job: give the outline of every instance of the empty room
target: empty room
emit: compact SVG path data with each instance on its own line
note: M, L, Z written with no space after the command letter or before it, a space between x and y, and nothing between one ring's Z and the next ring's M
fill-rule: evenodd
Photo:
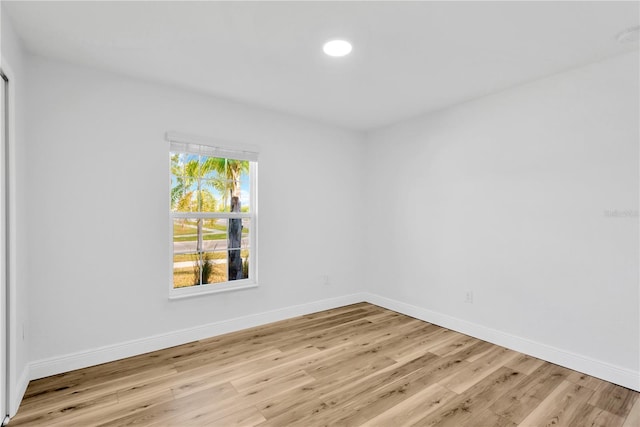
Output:
M640 427L640 2L636 1L388 1L301 2L127 1L4 1L0 1L1 170L0 421L7 426L386 426L520 427L559 426Z

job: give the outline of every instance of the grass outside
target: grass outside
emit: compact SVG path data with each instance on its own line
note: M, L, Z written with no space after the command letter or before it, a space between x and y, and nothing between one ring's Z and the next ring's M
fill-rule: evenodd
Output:
M212 263L211 268L211 272L206 280L207 284L214 284L228 281L227 251L220 251L216 252L207 252L206 255L209 260L225 260L221 263ZM174 268L173 273L174 281L174 288L186 287L199 285L199 277L197 277L199 270L193 266ZM196 254L174 254L174 263L183 262L193 262L199 259ZM249 250L244 248L241 252L241 256L244 264L247 260L249 256Z
M197 239L197 226L195 222L189 221L181 224L174 221L173 228L173 242L196 241ZM203 233L203 240L227 240L227 226L218 224L214 221L205 221ZM249 231L249 228L245 226L242 230L242 235L248 235Z
M198 258L195 257L196 253L188 253L184 254L174 254L173 261L174 259L174 263L181 262L193 261ZM207 252L211 258L216 260L221 259L227 259L227 251ZM249 250L244 248L241 252L241 258L246 259L249 255Z
M204 241L215 240L226 240L227 238L226 234L218 233L220 234L205 234L203 235L203 239ZM174 236L173 242L177 242L192 241L196 241L197 235L192 235L194 236Z
M188 287L197 284L193 267L174 269L173 277L174 279L174 288ZM227 264L214 264L213 269L208 281L209 283L213 284L227 281Z

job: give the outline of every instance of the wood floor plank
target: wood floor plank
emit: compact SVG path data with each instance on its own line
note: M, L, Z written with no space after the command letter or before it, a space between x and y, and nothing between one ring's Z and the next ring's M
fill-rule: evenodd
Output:
M369 376L380 372L386 368L393 368L397 362L384 356L373 353L364 354L354 352L348 354L346 359L333 359L333 363L323 363L306 368L305 372L314 377L319 385L335 389L337 385L347 383L352 385L356 382L362 381Z
M494 413L488 409L485 409L474 415L472 419L467 423L467 427L515 427L518 425L513 421L506 417L500 416Z
M350 336L353 336L354 331L362 331L363 333L367 330L378 329L383 329L365 319L362 319L345 324L336 326L329 330L321 330L314 333L300 334L298 338L289 340L285 343L278 344L278 348L284 351L292 350L303 345L310 345L322 349L328 348L334 346L339 345L345 342L350 342Z
M266 420L257 408L251 406L242 409L237 412L209 423L207 424L213 427L252 427L258 425Z
M523 354L519 354L515 359L506 363L505 366L512 369L522 373L528 376L541 366L545 364L543 360L527 355Z
M196 369L204 365L223 366L236 364L240 361L244 361L259 358L265 355L272 355L282 353L280 349L265 345L237 345L235 349L233 346L218 350L214 349L204 353L187 357L171 362L177 371L185 371L191 369Z
M624 418L618 416L602 409L586 403L584 403L577 409L571 419L567 423L567 425L576 426L603 427L621 427L624 423Z
M396 363L369 375L351 382L338 389L331 390L330 392L323 396L323 401L333 406L337 404L351 401L369 392L374 391L394 381L404 377L421 368L425 365L432 366L431 362L438 360L443 366L453 366L453 362L447 361L443 362L436 356L432 354L427 354L406 363Z
M69 404L65 400L63 404L58 404L55 408L46 410L40 410L24 411L22 416L18 420L12 419L10 425L31 425L35 426L44 425L61 425L73 423L75 419L85 414L91 414L109 407L115 407L118 401L116 393L105 394L88 400Z
M201 421L205 419L198 419L198 415L205 416L208 422L222 418L244 409L247 406L236 399L237 394L231 394L229 383L212 389L205 390L177 399L159 399L149 400L146 406L137 407L133 410L126 408L118 408L119 410L105 416L93 419L84 418L85 425L114 426L141 425L149 426L158 425L187 425L181 420L196 420Z
M571 371L566 379L571 382L575 384L580 385L589 389L593 390L597 390L607 383L606 381L575 371Z
M251 405L259 404L262 401L279 394L314 382L314 378L310 376L305 372L301 370L299 370L282 376L269 378L264 384L259 384L244 390L240 394L240 399Z
M310 374L317 380L313 383L305 386L299 390L303 392L312 390L314 396L320 399L329 394L348 386L364 381L372 375L394 367L398 363L384 356L379 356L375 355L365 362L359 363L353 363L351 368L346 371L334 370L332 372L320 371Z
M439 409L445 404L457 396L455 393L441 386L437 383L434 383L402 401L388 410L363 423L362 426L378 426L382 427L389 426L399 426L412 425L429 414Z
M321 351L314 347L305 347L297 351L293 351L274 357L267 359L261 363L255 363L256 372L248 373L244 375L240 373L235 378L231 379L231 384L240 392L249 389L254 386L268 383L271 379L285 375L292 370L292 365L304 364L306 360L317 360Z
M172 388L176 397L180 394L187 394L208 387L212 387L239 377L257 372L262 363L268 363L275 358L280 357L283 353L278 351L276 352L269 352L260 356L247 359L241 359L234 363L207 364L196 367L191 367L185 370L179 370L179 376Z
M640 398L638 398L630 411L626 417L623 427L635 427L640 426Z
M407 397L418 392L413 386L423 387L453 374L460 364L465 364L463 360L453 357L444 358L428 353L415 359L402 363L397 363L359 380L332 391L323 396L323 406L314 409L313 419L305 419L301 421L306 424L317 422L321 425L357 425L376 415L381 410L396 405L398 396ZM409 377L409 383L416 382L411 385L406 384ZM352 419L351 416L356 416L358 420ZM355 413L350 416L350 411ZM366 412L366 416L361 415Z
M492 404L511 389L517 386L527 377L518 372L505 367L502 367L477 383L467 391L443 406L442 408L419 421L413 425L430 425L458 427L459 426L472 425L474 417L484 412Z
M453 334L453 339L449 342L444 343L440 345L437 345L429 349L429 353L430 352L439 356L444 356L449 354L460 350L468 346L476 343L481 340L462 334L455 332Z
M575 417L578 412L594 393L594 391L565 380L518 425L524 427L557 426L571 426L571 420Z
M372 322L367 319L363 319L358 323L352 323L338 333L334 331L313 338L313 345L322 350L348 343L353 344L373 340L378 336L383 335L389 331L388 327L383 324Z
M606 427L640 427L640 400L637 392L416 319L366 303L359 303L281 321L30 382L21 406L9 426L85 427L102 426L302 426L371 426L390 427L411 426L501 427L554 425Z
M222 396L210 389L201 390L196 393L178 398L171 402L167 402L153 410L155 420L147 424L151 426L209 426L221 419L237 414L244 409L248 407L254 407L241 399L238 394L230 396Z
M340 414L339 418L331 423L331 425L340 425L345 426L360 425L377 416L391 409L405 400L417 394L432 385L437 384L437 380L449 375L446 371L438 368L434 369L425 366L399 379L370 392L365 393L352 400L346 404L340 406L338 411L334 411L334 416Z
M403 360L412 359L418 355L428 352L435 347L441 346L444 341L450 343L458 337L457 333L446 329L440 331L426 336L420 340L416 340L415 345L402 348L399 346L392 350L389 356L399 361ZM492 344L480 341L472 344L468 347L464 347L457 353L466 360L469 361L494 347ZM471 349L471 351L466 350Z
M285 395L282 400L275 404L274 403L262 404L261 413L265 416L266 421L258 425L261 427L305 426L304 421L311 415L313 416L328 406L323 402L315 397L305 396L303 400L296 397ZM275 411L271 411L272 408L279 408Z
M439 383L458 394L462 393L489 375L507 364L518 356L518 353L512 351L501 347L496 347L486 353L482 357L471 362L465 367L457 372L452 376Z
M151 418L146 417L145 414L167 402L172 402L174 399L171 390L161 389L150 391L146 396L137 396L128 399L113 406L111 411L107 413L97 414L83 414L85 419L91 417L96 423L91 425L117 426L143 424Z
M66 402L66 407L74 406L93 399L97 399L112 394L116 395L118 391L125 387L134 386L142 382L146 383L150 377L155 381L160 381L174 377L177 372L173 367L164 366L154 369L150 369L142 373L138 373L129 375L125 375L100 382L92 381L88 380L84 383L81 381L46 392L37 394L25 399L20 407L25 410L36 410L40 412L52 410L59 406L61 401Z
M528 376L520 383L518 387L513 388L488 407L491 411L514 422L519 423L547 398L551 392L557 388L567 378L569 371L564 368L548 363L544 363Z
M610 383L602 382L593 395L589 403L616 415L622 416L628 414L638 398L638 394L626 388Z

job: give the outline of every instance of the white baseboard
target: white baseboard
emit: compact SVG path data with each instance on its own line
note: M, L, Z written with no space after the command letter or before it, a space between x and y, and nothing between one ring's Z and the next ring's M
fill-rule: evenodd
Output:
M513 335L484 326L406 303L369 293L366 293L364 298L367 302L425 321L498 345L580 372L635 390L640 392L640 372L620 367L568 351Z
M16 415L20 404L23 398L29 383L30 379L30 365L26 365L17 381L17 383L11 397L11 401L9 403L9 414L10 418Z
M364 301L364 294L357 293L349 295L302 304L212 323L204 325L107 346L32 362L30 366L30 379L36 379L137 355L223 334L311 313L343 306Z
M236 318L117 344L32 362L21 377L20 384L22 391L18 396L22 397L29 379L35 379L116 360L252 327L311 313L364 301L453 330L587 374L640 392L640 372L620 367L561 349L430 310L370 293L357 293L340 297L322 300Z

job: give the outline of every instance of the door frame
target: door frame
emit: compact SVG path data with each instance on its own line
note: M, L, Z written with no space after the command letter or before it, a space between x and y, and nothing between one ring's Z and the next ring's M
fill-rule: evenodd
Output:
M0 359L0 421L3 426L9 414L8 349L8 323L9 318L7 293L8 288L7 251L8 246L7 235L7 183L8 179L7 164L8 116L8 79L0 67L0 134L0 240L0 314Z
M0 56L0 71L7 79L5 97L5 114L7 121L4 131L4 152L2 169L4 184L4 222L5 242L3 242L3 253L5 260L5 309L1 310L7 315L4 319L6 334L6 349L5 358L6 368L5 377L6 389L4 393L6 407L4 408L10 417L16 414L22 395L18 389L26 388L18 383L24 379L20 378L16 369L17 351L17 327L16 250L16 193L15 189L16 181L15 156L16 138L16 108L16 85L15 74L4 56ZM6 422L4 413L0 417L0 423Z

